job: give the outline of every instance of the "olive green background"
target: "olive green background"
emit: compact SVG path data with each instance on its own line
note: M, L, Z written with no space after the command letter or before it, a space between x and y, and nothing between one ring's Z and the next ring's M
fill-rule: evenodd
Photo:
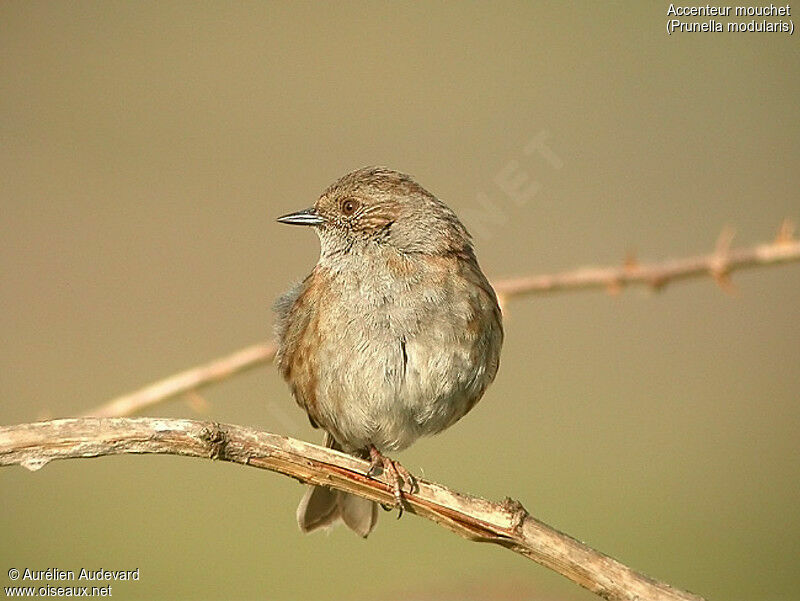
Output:
M650 260L708 252L725 223L737 227L739 245L771 240L783 217L800 218L800 56L797 34L666 34L667 2L341 4L230 2L3 2L0 6L0 424L73 415L124 392L271 336L271 300L312 268L319 249L313 232L276 224L275 216L308 206L337 177L364 164L383 164L408 172L453 207L474 231L479 259L490 278L621 262L628 251ZM587 291L517 300L507 308L505 347L498 379L475 410L455 427L398 455L411 471L487 498L518 497L535 516L656 577L721 601L800 599L800 309L800 264L736 273L737 294L726 295L708 279L673 284L657 295L630 289L617 297ZM503 549L466 542L424 520L383 514L374 536L364 542L343 529L307 537L297 531L293 513L303 489L290 478L222 463L161 456L130 456L54 463L34 474L15 467L0 472L0 580L6 586L8 568L140 569L140 582L112 585L116 599L593 599L567 580ZM271 366L234 378L201 393L211 405L206 417L320 441ZM539 190L515 201L497 182L511 178ZM174 400L151 414L197 417L190 405ZM555 155L549 160L524 148L540 135Z

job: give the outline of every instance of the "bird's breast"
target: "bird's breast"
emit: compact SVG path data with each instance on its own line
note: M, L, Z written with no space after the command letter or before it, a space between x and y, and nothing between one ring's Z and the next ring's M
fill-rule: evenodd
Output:
M345 446L357 449L373 444L383 451L404 448L418 437L440 431L462 416L479 398L496 373L502 332L494 298L463 275L463 265L448 257L396 258L386 261L360 261L357 269L346 264L333 266L319 265L313 275L319 292L311 322L315 331L315 350L306 350L306 361L313 361L315 418Z

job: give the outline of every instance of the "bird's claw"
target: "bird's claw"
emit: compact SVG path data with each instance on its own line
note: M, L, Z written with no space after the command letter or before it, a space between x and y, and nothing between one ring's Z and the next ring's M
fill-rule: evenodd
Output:
M407 485L409 493L413 493L416 487L416 480L404 466L380 453L374 446L370 446L369 450L370 454L370 465L367 471L367 475L371 477L379 474L382 472L386 474L391 484L393 495L395 500L395 504L398 509L398 519L403 515L404 509L404 505L403 490Z

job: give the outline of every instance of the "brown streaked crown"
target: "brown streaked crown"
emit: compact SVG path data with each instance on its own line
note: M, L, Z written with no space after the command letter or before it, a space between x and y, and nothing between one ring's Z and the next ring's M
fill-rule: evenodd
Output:
M471 252L471 238L452 210L407 175L387 168L374 166L361 168L342 177L325 190L315 205L314 212L325 220L318 228L323 246L340 247L344 242L348 246L357 241L370 241L393 246L400 252L413 253L442 254L453 252Z

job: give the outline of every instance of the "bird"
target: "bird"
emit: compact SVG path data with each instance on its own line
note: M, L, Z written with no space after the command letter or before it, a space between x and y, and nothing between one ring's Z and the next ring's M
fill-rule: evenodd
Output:
M501 312L494 290L480 268L467 229L448 206L406 174L384 167L369 166L350 172L331 184L310 208L280 216L277 222L313 228L320 239L320 257L310 274L275 301L277 341L276 365L299 406L306 411L312 426L325 430L325 445L370 461L369 476L384 472L391 484L399 517L402 513L405 490L414 491L415 478L398 462L387 455L405 449L421 437L436 434L453 425L475 406L497 374L504 335ZM378 507L373 501L322 486L310 486L297 509L299 529L306 533L341 522L365 539L377 525Z

